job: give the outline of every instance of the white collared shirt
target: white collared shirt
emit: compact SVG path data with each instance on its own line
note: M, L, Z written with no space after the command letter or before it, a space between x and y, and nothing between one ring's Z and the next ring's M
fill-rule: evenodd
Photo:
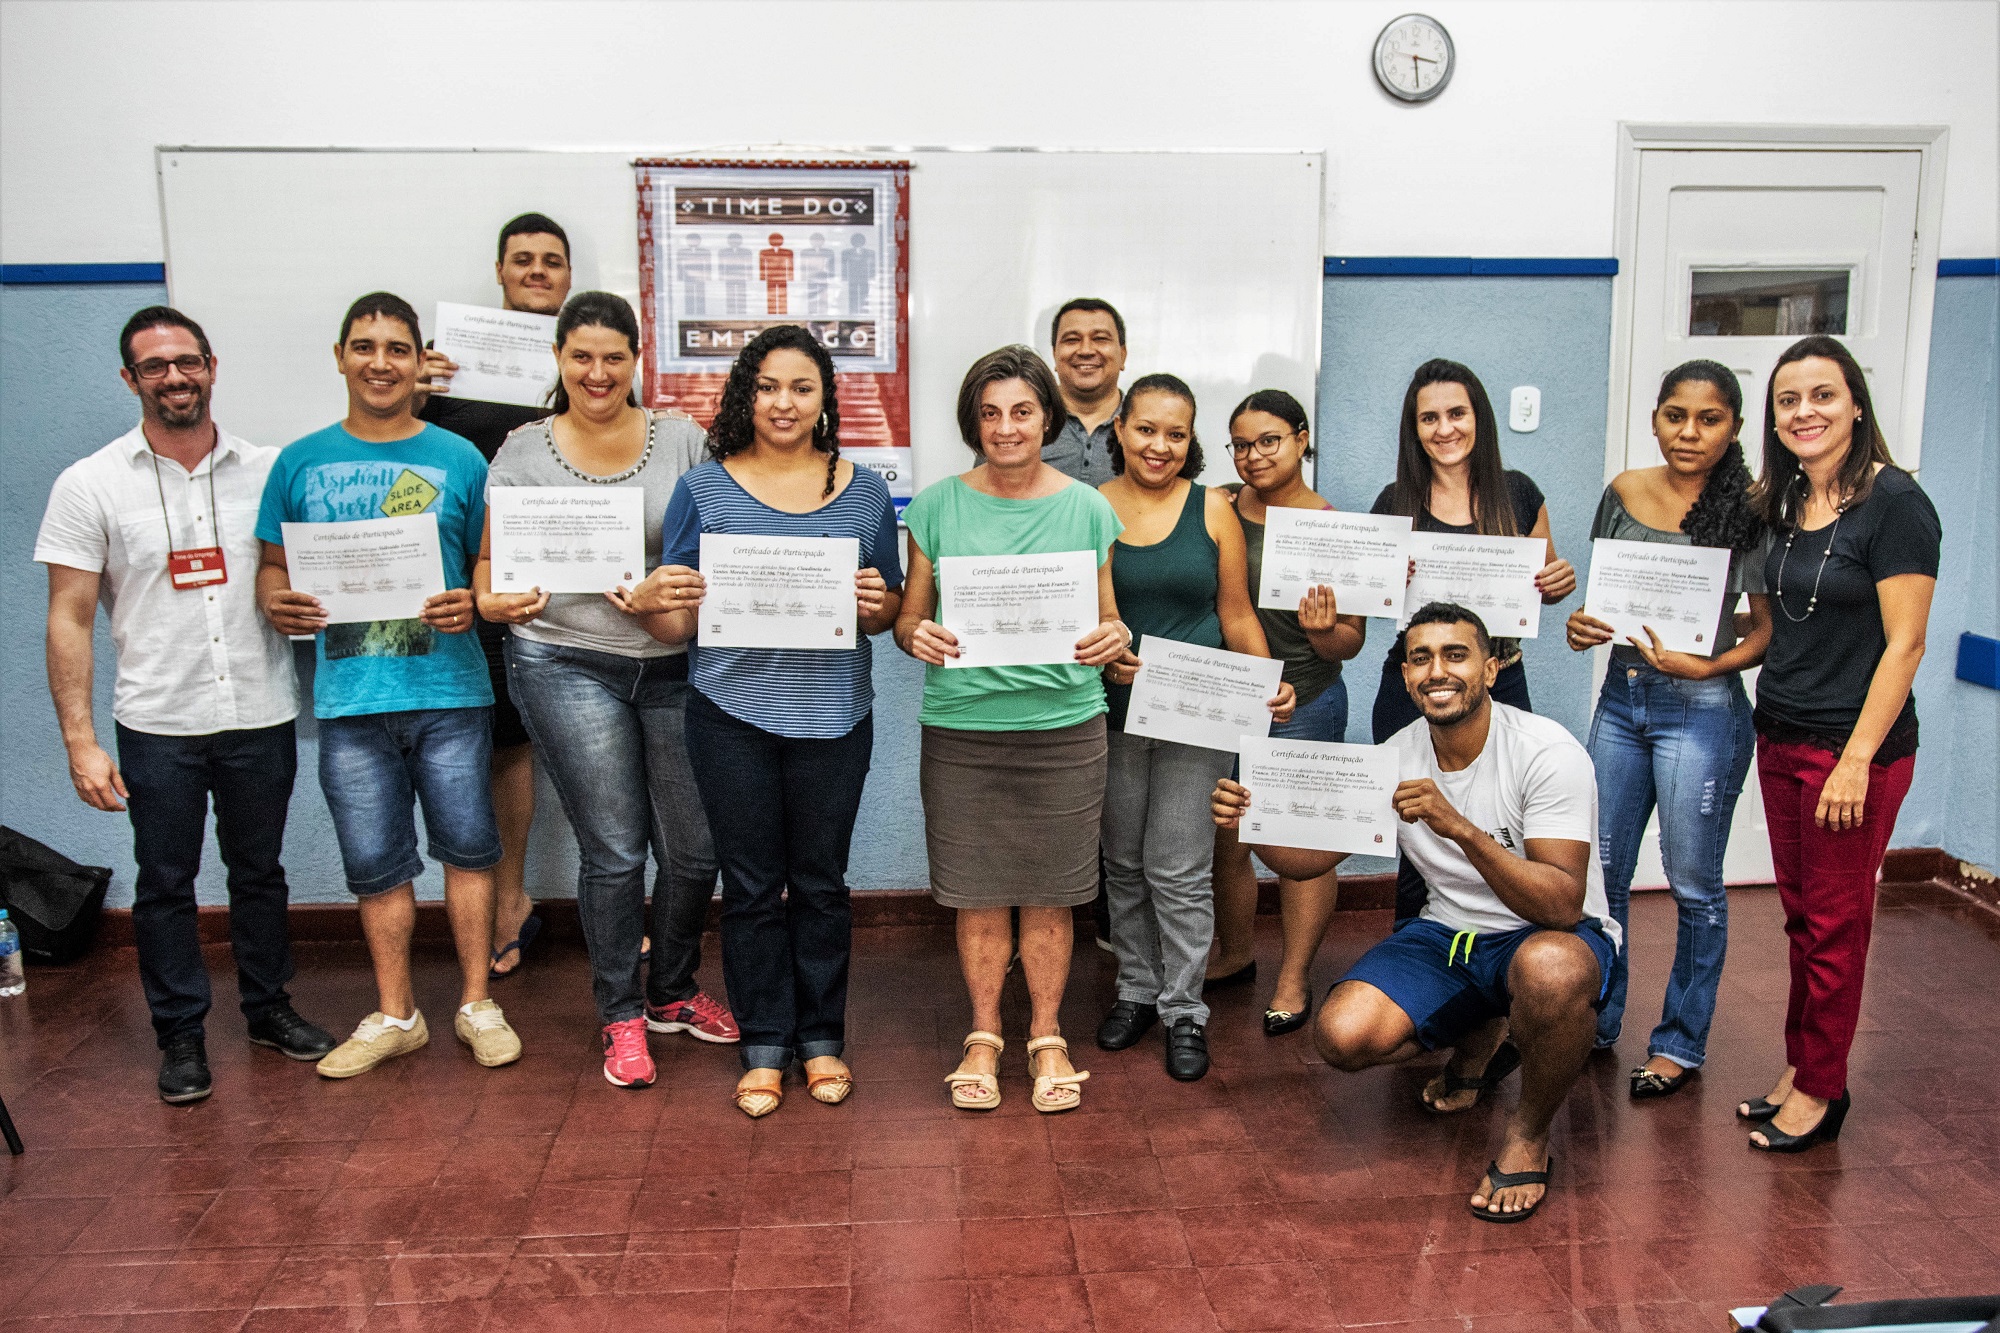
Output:
M261 550L254 529L265 479L280 451L251 444L218 429L216 446L190 474L170 458L155 458L140 428L67 467L54 485L36 543L34 561L97 573L118 659L112 712L122 726L152 734L186 736L278 725L298 715L291 645L268 625L256 607L255 578ZM168 571L169 524L174 548L223 547L228 575L226 583L175 589ZM215 512L210 513L211 469Z

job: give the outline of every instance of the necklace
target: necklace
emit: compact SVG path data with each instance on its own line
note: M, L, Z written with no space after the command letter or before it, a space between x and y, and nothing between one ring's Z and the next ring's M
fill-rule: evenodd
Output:
M563 454L554 439L552 418L545 422L545 437L551 454L560 466L572 475L589 484L598 485L610 485L622 483L644 471L654 450L656 422L649 412L645 444L641 456L631 467L616 475L600 476L587 473L573 466Z
M1804 614L1794 616L1784 601L1783 578L1791 547L1802 529L1795 527L1787 538L1776 580L1774 597L1781 610L1792 623L1802 623L1810 617L1816 608L1817 595L1840 522L1844 517L1848 502L1844 500L1836 507L1836 517L1831 527Z

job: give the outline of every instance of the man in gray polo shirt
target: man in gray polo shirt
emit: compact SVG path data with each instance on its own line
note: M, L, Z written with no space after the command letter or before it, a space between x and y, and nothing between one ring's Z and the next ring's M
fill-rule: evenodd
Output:
M1124 320L1115 308L1099 298L1081 297L1062 304L1052 322L1051 333L1054 367L1067 414L1058 438L1043 447L1043 460L1065 474L1095 487L1112 478L1111 456L1116 447L1111 424L1122 399L1118 383L1127 358Z

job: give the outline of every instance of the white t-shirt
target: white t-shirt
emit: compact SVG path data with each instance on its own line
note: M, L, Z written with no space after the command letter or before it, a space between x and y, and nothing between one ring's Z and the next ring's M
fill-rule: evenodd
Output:
M1622 932L1611 916L1596 848L1598 828L1594 767L1585 748L1559 723L1495 701L1485 749L1471 765L1454 773L1440 770L1426 720L1420 718L1388 741L1398 750L1400 780L1432 779L1455 809L1512 853L1523 856L1528 839L1566 839L1589 846L1583 915L1597 918L1609 938L1622 948ZM1459 845L1419 822L1398 824L1399 849L1430 886L1422 916L1458 931L1506 932L1532 925L1507 907L1478 872Z
M262 549L254 532L263 486L279 450L260 447L218 430L217 445L190 473L171 460L155 460L139 427L66 468L53 487L34 550L34 561L98 573L117 658L112 714L123 726L152 735L190 736L273 726L295 718L298 706L291 645L269 626L257 609L254 583ZM169 529L176 548L222 546L228 577L225 583L182 589L173 586L168 569Z

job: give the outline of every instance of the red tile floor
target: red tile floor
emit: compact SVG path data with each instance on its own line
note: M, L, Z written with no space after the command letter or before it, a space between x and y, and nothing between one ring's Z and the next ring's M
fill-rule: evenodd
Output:
M618 1091L599 1076L584 959L573 947L540 956L499 991L530 1052L516 1067L481 1071L449 1036L450 959L428 954L420 989L439 1037L423 1053L343 1085L241 1042L232 1006L211 1018L212 1100L177 1110L153 1099L154 1056L129 953L33 977L26 1003L0 1000L0 1087L32 1148L0 1166L0 1328L10 1333L279 1330L1144 1330L1367 1328L1406 1330L1723 1329L1725 1309L1807 1282L1844 1282L1854 1295L2000 1290L2000 919L1931 890L1885 897L1852 1086L1857 1106L1838 1145L1789 1159L1751 1153L1730 1109L1778 1068L1785 971L1775 894L1736 894L1732 953L1708 1072L1674 1100L1633 1106L1623 1089L1658 1003L1671 940L1671 903L1647 894L1636 905L1635 1018L1615 1058L1596 1057L1556 1125L1557 1186L1540 1216L1522 1226L1485 1225L1462 1203L1495 1142L1498 1107L1436 1120L1416 1107L1422 1067L1341 1076L1315 1063L1305 1034L1266 1040L1249 990L1223 992L1211 1028L1216 1070L1192 1086L1165 1078L1156 1037L1114 1056L1088 1042L1110 990L1109 957L1081 947L1065 1023L1092 1075L1081 1112L1045 1118L1030 1110L1019 1045L1006 1053L1005 1105L986 1116L951 1111L942 1084L967 1020L949 935L915 928L864 932L857 941L849 1052L860 1087L845 1107L817 1106L796 1087L779 1113L753 1124L730 1105L734 1053L679 1037L654 1039L663 1081L651 1091ZM336 1028L370 1007L369 973L357 945L301 948L300 1009ZM1386 928L1386 913L1341 913L1316 971L1322 986ZM1275 965L1275 921L1264 918L1258 952ZM229 993L226 957L212 954L219 994Z

